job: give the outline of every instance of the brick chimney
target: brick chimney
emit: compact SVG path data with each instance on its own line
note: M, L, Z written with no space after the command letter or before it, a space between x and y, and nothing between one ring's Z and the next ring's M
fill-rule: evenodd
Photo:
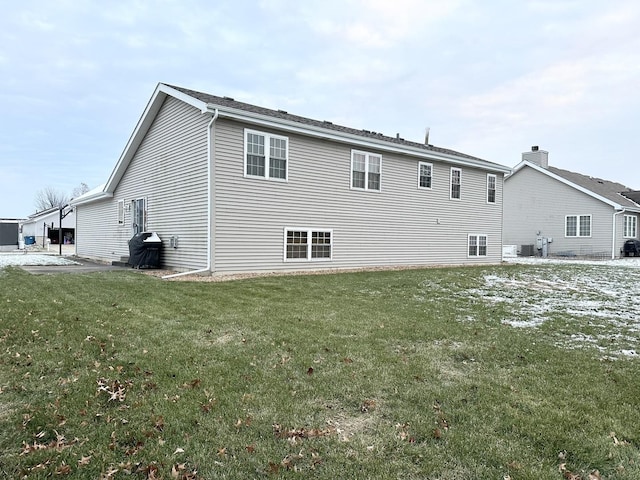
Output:
M535 164L544 168L548 168L548 151L540 150L538 146L532 146L530 152L526 152L522 153L522 160L530 162Z

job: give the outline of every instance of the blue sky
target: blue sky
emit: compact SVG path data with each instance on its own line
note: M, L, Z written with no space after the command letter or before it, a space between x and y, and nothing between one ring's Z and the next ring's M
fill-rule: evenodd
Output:
M423 142L426 127L430 128L430 143L513 167L533 144L549 151L550 165L615 181L640 190L640 65L640 1L600 0L475 0L288 0L236 1L179 0L137 1L27 0L7 3L0 18L0 218L23 218L34 212L36 192L50 186L68 195L83 182L91 188L106 182L158 81L319 119Z

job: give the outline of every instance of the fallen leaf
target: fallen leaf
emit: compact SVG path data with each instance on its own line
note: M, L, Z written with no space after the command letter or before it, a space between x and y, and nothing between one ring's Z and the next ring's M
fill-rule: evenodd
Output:
M175 455L179 453L184 453L184 449L180 448L176 448L176 449L173 453L173 455Z
M93 456L82 456L78 461L78 466L88 465L89 464L92 457Z
M309 375L309 376L313 374L314 372L314 371L313 367L309 367L307 371L307 375Z
M55 473L57 475L67 475L71 473L71 467L63 462L56 470Z

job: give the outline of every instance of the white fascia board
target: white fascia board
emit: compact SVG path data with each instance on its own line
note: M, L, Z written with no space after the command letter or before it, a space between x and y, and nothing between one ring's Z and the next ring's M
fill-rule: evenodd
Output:
M112 193L102 191L93 195L83 196L71 201L69 204L71 206L76 206L86 204L105 199L114 198Z
M513 172L514 174L525 166L527 166L543 174L594 198L609 205L617 210L623 210L625 207L590 190L574 183L564 178L553 173L545 168L524 160L514 168ZM507 177L506 181L511 177Z
M384 140L371 139L343 132L330 131L314 125L301 125L300 123L222 106L209 105L207 112L218 110L220 116L250 123L323 139L327 139L356 146L383 151L397 153L450 163L455 165L466 166L507 174L511 172L510 168L503 166L465 158L439 152L427 151L415 147L394 145Z

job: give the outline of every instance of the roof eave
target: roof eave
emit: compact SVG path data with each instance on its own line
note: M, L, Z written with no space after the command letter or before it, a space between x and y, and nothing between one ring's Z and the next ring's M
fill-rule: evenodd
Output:
M313 137L320 138L362 147L373 148L383 151L404 154L427 159L438 160L456 165L474 167L500 173L507 174L511 172L511 168L479 159L477 160L419 148L408 145L400 145L381 139L367 138L345 132L339 132L312 125L303 125L294 121L272 117L265 115L213 104L209 104L205 111L212 114L217 110L220 116L261 126L274 128Z

